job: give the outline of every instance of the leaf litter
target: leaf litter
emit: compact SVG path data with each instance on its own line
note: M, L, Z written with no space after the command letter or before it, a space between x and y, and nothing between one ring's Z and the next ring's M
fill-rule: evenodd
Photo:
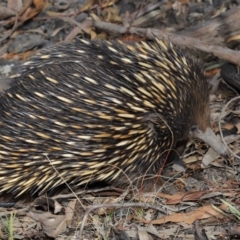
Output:
M108 189L97 192L82 192L77 199L69 193L60 197L37 199L28 206L29 211L27 215L21 211L26 205L1 210L2 219L7 220L11 213L16 213L12 229L4 228L2 224L4 220L0 221L1 230L0 235L1 239L8 239L9 231L13 231L15 239L30 239L36 236L40 239L45 239L49 236L58 239L79 239L79 235L86 239L104 239L108 238L117 239L121 236L125 236L125 239L175 239L195 239L195 233L200 234L197 229L204 230L210 239L215 239L221 236L227 237L231 235L239 235L239 221L237 213L240 199L239 188L240 167L239 160L235 160L228 167L222 158L217 155L200 141L195 141L187 145L184 161L187 167L185 171L179 175L180 168L173 168L170 172L166 172L165 183L158 192L144 193L137 189L120 192ZM94 28L91 23L91 19L117 23L125 26L150 27L162 29L169 31L180 31L201 22L216 18L233 8L229 3L215 4L199 1L178 0L172 1L131 1L127 2L114 0L99 1L91 0L72 3L65 1L29 0L9 0L0 5L1 36L0 43L1 59L9 61L20 61L28 58L38 49L66 40L72 40L75 36L96 39L111 39L118 38L128 41L137 41L142 38L128 34L113 36L108 32ZM224 114L221 126L224 131L229 133L225 137L229 147L235 154L239 154L239 105L236 101ZM217 122L222 108L228 98L237 94L221 79L212 86L211 97L212 121L215 132L219 131ZM216 67L205 72L208 77L212 77L220 70ZM229 42L238 40L237 34L228 38ZM79 231L85 215L85 220L82 233ZM86 212L90 210L86 218ZM201 13L200 9L205 9ZM91 209L91 205L96 207Z

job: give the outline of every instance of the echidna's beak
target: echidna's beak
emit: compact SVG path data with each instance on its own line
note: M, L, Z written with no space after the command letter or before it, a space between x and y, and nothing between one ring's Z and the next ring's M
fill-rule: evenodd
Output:
M194 132L194 136L199 139L203 141L209 145L211 147L220 155L223 157L229 157L229 153L227 149L220 139L218 138L217 137L211 128L207 128L205 132L203 132L200 130Z

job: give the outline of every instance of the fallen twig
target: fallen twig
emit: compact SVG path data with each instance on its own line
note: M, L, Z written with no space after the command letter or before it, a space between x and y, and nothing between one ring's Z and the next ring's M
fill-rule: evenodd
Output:
M9 33L4 36L4 37L0 39L0 44L4 41L10 37L11 37L11 36L16 29L17 29L18 25L18 19L19 15L17 12L16 14L13 27L12 28Z
M240 52L235 51L227 48L212 45L200 40L194 38L182 36L175 34L165 32L160 30L148 28L139 28L133 27L129 28L124 26L106 22L100 21L96 21L92 24L97 28L109 32L116 34L123 34L127 32L133 34L151 39L156 37L169 39L173 43L180 46L189 48L193 49L197 49L205 52L210 53L219 58L224 59L230 62L240 66Z

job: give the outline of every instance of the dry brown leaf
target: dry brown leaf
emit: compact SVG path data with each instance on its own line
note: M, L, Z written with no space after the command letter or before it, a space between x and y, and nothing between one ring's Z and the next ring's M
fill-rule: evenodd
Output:
M199 208L193 211L186 213L175 213L168 216L163 217L159 219L156 219L151 221L147 221L144 219L139 220L146 223L157 224L161 224L165 223L170 222L178 223L183 222L187 224L191 224L195 221L197 220L211 218L209 217L223 218L223 215L218 211L211 206L213 205L208 205ZM226 211L228 207L224 204L222 204L219 208L222 210Z
M177 194L167 196L167 199L166 204L171 204L169 205L179 203L185 201L189 201L198 200L204 195L208 193L210 191L192 191L194 192L180 193L175 193Z
M143 202L152 202L150 201L146 201L149 199L151 200L156 198L157 197L167 199L166 204L170 204L168 205L179 203L185 201L189 201L198 200L203 196L206 194L207 194L211 191L191 191L193 192L181 193L177 193L173 195L166 194L162 193L153 193L155 194L149 193L144 193L140 196L140 200ZM139 200L139 197L138 198Z
M210 147L207 152L204 156L201 163L201 167L202 169L206 168L215 160L216 160L219 155L217 152Z
M161 15L162 14L158 11L160 10L153 10L155 11L151 11L150 13L145 14L145 15L140 17L136 19L132 22L131 26L138 27L143 26L146 22L153 21L157 20Z
M82 12L89 10L95 3L96 2L97 4L97 1L95 0L88 0L85 4L85 5L80 8L79 13Z
M41 223L44 231L49 237L51 237L55 238L60 234L66 231L66 220L65 215L55 215L49 212L35 211L30 211L28 214L28 216L37 221Z
M64 16L67 14L64 12L58 12L50 11L46 11L46 14L50 17L59 17Z
M216 75L216 74L220 72L220 68L216 68L206 71L204 71L204 75L207 77L212 77Z
M23 59L21 60L26 59L28 58L28 57L32 55L33 51L34 50L32 50L22 53L10 53L0 56L0 60L2 58L7 59L16 60Z
M57 28L52 32L51 37L52 37L56 36L59 32L65 28L65 26L60 26L62 27Z
M216 192L218 191L214 192L210 192L206 194L201 197L201 201L203 199L214 198L214 197L223 195L222 192Z
M1 6L0 7L0 20L1 20L11 17L15 15L15 12L5 7Z
M26 21L28 16L32 9L33 8L29 7L25 9L23 7L24 11L21 11L21 15L20 13L19 16L20 21Z
M23 7L21 8L19 12L19 16L22 16L25 11L31 6L32 2L32 0L26 0L24 3Z
M222 4L219 10L217 10L215 14L210 18L213 19L217 17L221 14L225 12L227 9L224 4Z
M226 42L228 43L232 41L239 40L240 38L240 34L238 34L233 36L229 38L228 38Z
M77 25L76 27L73 28L66 37L65 40L66 41L72 40L73 39L80 33L82 33L81 27L80 29Z
M92 28L90 22L91 21L85 20L84 22L76 24L78 25L72 29L65 39L66 40L71 40L75 38L78 34L84 32L88 34L90 34L92 30Z
M101 8L105 8L113 5L119 1L117 0L107 0L109 1L104 1L106 2L102 1Z
M22 15L21 13L21 21L26 21L32 18L37 15L43 10L46 5L46 1L44 0L35 0L33 1L34 3L34 7L32 7L31 8L30 3L28 8L27 9L26 6L23 7L24 11L25 9L26 8L26 11L23 12L21 9L21 11Z
M110 22L122 22L122 18L119 15L119 11L115 8L110 7L108 8L107 8L102 11L102 15L105 21Z
M91 30L90 34L90 38L93 39L95 39L97 35L97 33L93 30Z
M106 32L102 32L96 36L96 39L102 40L106 40L107 38L107 33ZM113 194L112 192L111 194Z
M195 155L188 157L183 160L185 164L187 164L194 163L198 161L198 157Z
M33 54L34 51L32 50L28 50L30 51L27 51L23 53L21 53L19 54L20 58L20 59L24 59L22 60L27 59Z
M44 10L44 8L46 4L46 0L33 0L33 2L35 6L36 9L41 11L43 8Z
M134 42L145 41L146 39L145 38L134 35L127 35L125 36L120 36L119 39L122 40L123 40L127 42Z
M94 13L90 13L90 15L94 22L99 21L101 21L101 19L95 14Z
M87 11L96 5L102 4L99 6L102 8L104 8L109 7L118 2L118 0L110 0L104 1L92 0L88 0L85 4L85 5L80 8L79 12L82 12Z

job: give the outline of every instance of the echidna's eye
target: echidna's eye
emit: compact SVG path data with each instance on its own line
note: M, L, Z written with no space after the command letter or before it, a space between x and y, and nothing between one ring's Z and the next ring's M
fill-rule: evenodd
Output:
M196 125L194 125L190 127L190 132L194 132L198 130L198 126Z
M195 137L196 134L199 133L200 130L198 125L194 125L190 127L189 131L190 137Z

